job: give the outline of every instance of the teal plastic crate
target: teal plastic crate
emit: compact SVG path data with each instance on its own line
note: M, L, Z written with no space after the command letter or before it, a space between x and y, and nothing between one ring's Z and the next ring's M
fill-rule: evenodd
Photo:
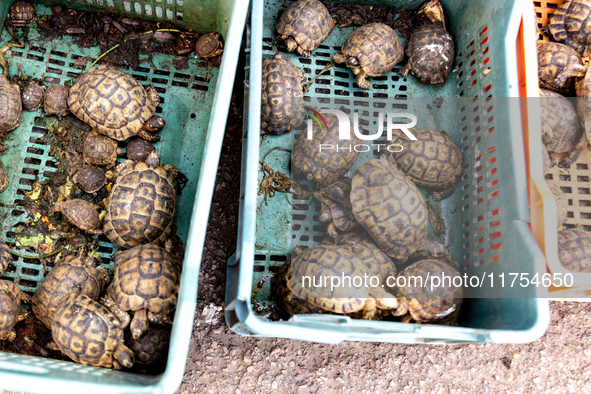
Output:
M188 177L188 181L177 201L177 210L174 222L178 229L177 233L186 245L184 265L165 372L157 377L80 365L70 362L0 352L0 389L44 393L173 393L179 386L183 377L196 305L199 271L207 222L242 37L249 3L241 0L175 0L157 1L87 0L63 2L45 2L36 6L38 14L50 14L49 5L60 4L64 7L123 14L130 17L166 21L201 32L216 31L221 33L226 43L220 69L198 65L196 59L189 58L189 69L178 70L172 65L174 57L155 52L150 60L140 55L140 71L126 70L144 84L154 84L162 100L157 112L166 119L166 127L160 132L161 140L155 145L163 163L171 163ZM11 147L0 158L10 181L9 188L0 195L2 224L0 234L9 244L15 241L8 236L17 224L27 221L25 210L16 204L31 187L35 179L42 181L55 170L49 146L37 141L47 131L34 125L34 118L41 115L41 109L33 112L24 111L21 125L11 133L6 143ZM79 48L68 35L48 42L41 39L35 23L31 23L28 37L32 44L23 48L12 48L10 74L18 73L17 64L29 76L43 79L48 84L62 84L80 74L100 53L99 47ZM32 294L43 279L44 271L38 260L19 257L3 276L12 280L23 290ZM107 267L112 266L111 256L115 249L109 242L99 241L100 253ZM0 26L3 26L11 1L2 1L0 5ZM12 39L4 28L0 46ZM83 63L79 61L87 55L90 60ZM25 250L16 251L27 256Z
M528 228L529 217L524 151L518 98L498 100L498 97L518 97L518 65L516 61L516 43L522 15L522 2L515 0L492 1L440 0L451 22L449 29L456 43L456 60L448 81L441 85L422 85L411 75L404 78L393 71L382 77L372 79L372 90L365 91L355 86L352 71L338 66L317 80L307 94L309 103L338 103L352 110L368 104L368 97L396 97L419 98L458 97L458 107L440 120L442 127L464 152L465 170L453 196L437 204L448 227L446 239L463 272L479 276L485 272L545 272L544 258ZM535 298L539 294L530 288L508 290L513 298L506 298L506 289L484 288L477 290L500 298L465 298L459 327L408 324L384 321L364 321L336 315L311 314L293 316L287 321L270 321L268 315L276 304L270 293L270 276L289 258L293 244L315 245L325 236L324 226L318 222L318 204L313 203L307 210L292 210L284 194L278 193L264 204L257 192L262 177L259 162L274 147L291 148L291 135L260 137L260 92L262 59L271 57L275 52L272 43L276 36L276 17L293 1L254 0L251 19L250 62L245 81L247 102L245 121L241 206L237 252L228 260L225 317L229 328L242 335L280 337L329 343L351 340L408 343L524 343L540 338L549 324L548 300ZM335 29L309 59L279 51L312 78L319 73L339 49L353 29ZM273 169L290 175L290 154L275 150L264 161ZM424 1L375 0L358 3L417 9Z

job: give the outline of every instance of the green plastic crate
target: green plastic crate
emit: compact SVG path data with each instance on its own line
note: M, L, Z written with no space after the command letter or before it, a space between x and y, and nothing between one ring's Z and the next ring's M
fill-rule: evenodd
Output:
M189 70L176 70L172 63L173 57L154 52L150 65L145 56L140 58L140 71L127 70L143 84L153 83L163 100L157 111L167 121L160 140L155 146L163 162L172 164L187 176L189 180L177 202L175 221L180 238L186 243L186 252L166 371L158 377L84 366L70 362L0 352L0 388L6 390L47 393L81 392L88 393L173 393L181 383L186 361L196 305L199 271L207 222L235 73L248 6L246 1L190 0L134 1L108 0L45 2L37 7L38 14L50 14L49 6L55 4L78 9L124 14L130 17L166 21L201 32L216 31L221 33L226 43L220 69L197 66L195 58L189 59ZM9 205L22 198L23 193L30 190L35 178L42 181L55 169L49 147L36 141L45 133L44 128L34 127L34 118L41 115L41 109L33 112L24 111L21 125L11 133L6 143L12 147L0 158L10 181L9 188L0 195L0 201L8 206L0 207L2 222L0 234L6 242L14 242L7 235L17 224L28 220L23 208ZM62 84L80 74L100 54L99 47L80 48L67 36L48 42L41 41L34 23L30 26L29 38L33 44L22 49L12 48L10 75L16 74L18 63L26 75L42 79L49 84ZM43 279L44 271L38 260L18 258L4 275L15 282L23 290L32 294ZM112 269L111 255L116 250L109 242L99 241L101 256ZM0 5L0 26L3 26L11 1L2 1ZM76 68L73 62L88 55L92 60ZM10 39L9 33L2 31L0 47Z
M516 61L516 42L522 15L522 2L515 0L492 1L480 0L440 0L451 21L450 31L456 44L456 60L448 81L441 85L420 84L412 75L403 78L393 71L382 77L372 79L372 89L367 91L357 88L350 70L338 66L319 79L306 95L311 98L306 104L333 102L352 110L368 104L367 97L406 97L410 98L464 97L463 104L440 119L443 128L464 152L465 170L453 196L437 204L448 227L447 238L455 258L469 275L480 275L484 272L544 272L544 258L528 229L529 216L524 152L518 98L498 100L497 97L518 97L518 65ZM363 321L335 315L295 315L287 321L270 321L267 317L275 302L270 293L270 276L289 258L292 244L316 245L326 234L324 225L318 222L318 204L314 203L306 210L292 210L284 194L278 192L265 206L257 192L262 177L259 162L273 147L291 148L292 137L289 133L279 136L270 135L260 142L260 92L262 59L271 57L275 52L272 43L276 36L276 17L293 1L255 0L253 4L251 24L250 63L246 76L248 115L245 119L241 207L237 252L228 260L225 317L230 329L243 335L281 337L329 343L351 340L408 343L520 343L533 341L544 333L549 323L548 300L535 298L538 294L530 289L512 289L511 298L505 298L504 290L485 288L478 290L499 298L465 298L459 327L408 324L383 321ZM303 69L310 78L318 74L340 48L353 29L335 29L309 59L281 51L284 57ZM290 154L275 150L264 161L273 169L290 175ZM424 0L402 1L354 1L358 3L417 9Z

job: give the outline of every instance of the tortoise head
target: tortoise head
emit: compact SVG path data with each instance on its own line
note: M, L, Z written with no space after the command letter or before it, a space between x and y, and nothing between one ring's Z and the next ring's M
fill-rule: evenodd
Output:
M445 18L442 5L438 0L430 0L432 1L425 2L417 13L421 14L425 14L432 22L440 22L445 30Z
M125 368L132 368L135 362L135 358L133 352L127 347L122 343L120 343L113 354L114 358Z
M155 115L154 115L147 121L144 127L150 131L150 132L154 132L164 127L165 126L165 122L163 118L159 116Z
M153 150L148 156L145 162L149 167L160 167L160 160L156 150Z

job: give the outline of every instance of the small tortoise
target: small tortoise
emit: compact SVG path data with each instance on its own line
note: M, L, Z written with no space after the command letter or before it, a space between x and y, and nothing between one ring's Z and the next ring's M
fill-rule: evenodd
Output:
M168 315L175 309L177 301L177 294L180 281L180 271L181 263L169 253L173 244L167 241L167 249L151 244L141 245L122 252L118 252L114 255L115 265L113 279L107 291L107 295L122 311L134 313L130 326L130 330L134 339L138 339L148 330L148 322L159 324L172 323Z
M9 14L9 19L6 24L16 27L23 27L27 24L35 19L35 10L34 6L30 3L25 1L17 1L10 7Z
M353 176L351 193L350 197L354 216L357 220L367 231L379 247L387 254L399 262L403 262L412 254L416 252L428 258L450 258L450 253L443 245L427 239L427 231L429 223L427 208L422 195L414 183L386 159L371 159L359 168Z
M397 310L399 306L396 297L386 292L383 287L364 286L356 287L346 282L339 286L315 287L311 284L313 279L325 277L362 277L369 274L367 267L356 256L352 246L344 245L331 245L321 244L306 250L294 257L282 266L281 270L275 273L271 281L271 290L278 299L282 308L289 314L314 313L325 313L350 314L361 312L361 319L372 320L376 318L377 309L392 310Z
M359 154L355 149L339 149L333 148L338 146L342 148L344 144L339 139L339 121L336 115L332 114L323 114L326 122L326 126L322 122L322 126L314 122L312 125L312 139L308 139L307 133L303 132L295 145L292 155L292 166L305 174L308 180L314 180L324 186L329 185L337 181L344 176L346 172L350 170L357 158ZM352 131L353 127L351 125L351 137L347 145L351 147L362 143L361 139L354 135ZM332 144L332 149L322 148Z
M385 24L379 23L372 23L363 26L353 32L342 46L341 51L333 56L333 61L337 63L346 63L356 77L356 81L358 86L363 89L370 89L371 84L366 78L370 76L383 76L404 58L404 49L398 36L394 30Z
M128 159L138 162L142 162L146 160L149 154L154 150L154 146L149 142L141 138L135 137L128 143L126 150L126 154Z
M93 67L79 77L71 89L68 103L73 114L96 130L100 133L119 141L127 139L136 135L150 141L157 141L160 137L151 133L165 126L163 118L154 115L160 99L154 85L144 87L132 76L108 65L100 65Z
M12 260L10 250L8 245L0 238L0 278L4 272L8 267Z
M128 248L147 243L164 243L170 234L172 223L176 209L176 196L177 184L175 180L178 172L172 165L167 164L161 167L157 152L153 151L145 162L136 163L130 160L126 160L117 166L115 170L117 177L110 195L103 227L106 235L115 246L122 248Z
M568 99L555 92L543 89L540 89L540 106L542 137L542 141L548 151L552 166L556 161L556 153L570 152L577 143L581 137L582 132L578 116L574 106ZM578 156L575 152L569 154L561 161L561 165L567 166L571 163L575 161Z
M411 133L418 139L412 142L407 135L401 132L393 136L392 143L401 145L403 149L399 152L389 152L385 154L391 162L396 163L399 169L407 175L417 185L431 189L434 200L440 200L449 196L454 192L455 184L460 180L463 168L463 154L460 148L443 132L414 128Z
M335 22L325 5L317 0L298 0L286 8L282 14L276 27L281 39L286 43L288 53L296 50L301 56L310 57L311 55L310 51L315 50L330 34L335 26Z
M553 195L556 202L557 227L560 231L563 227L563 225L567 221L568 206L568 201L563 191L561 190L559 185L551 181L547 180L546 181Z
M22 106L20 89L17 85L10 83L5 75L0 75L0 133L4 133L15 129L20 125L22 118Z
M303 104L304 86L307 82L307 78L301 69L297 67L290 61L283 58L278 52L272 59L264 59L262 67L261 112L261 134L269 133L276 134L282 134L300 126L304 119Z
M111 168L116 165L118 156L124 153L118 146L117 142L107 137L100 135L89 134L84 141L83 152L84 161L89 164L93 165L104 166L107 168Z
M85 365L119 369L133 367L134 361L134 356L131 350L124 345L124 329L129 323L129 316L126 321L122 321L115 307L115 312L110 311L111 305L108 300L104 300L105 306L101 304L84 294L71 293L65 298L56 311L51 326L52 336L56 344L51 344L74 361Z
M167 355L170 339L170 328L166 326L151 326L141 338L135 339L129 334L127 334L125 343L133 352L135 356L135 361L134 368L141 372L146 372L150 371L152 367L156 366Z
M203 58L210 58L214 57L219 56L223 53L223 45L220 34L216 32L213 32L202 35L197 41L195 49L198 55Z
M16 337L16 332L13 330L16 323L25 319L28 314L21 311L21 301L26 302L24 295L14 283L6 280L0 280L0 341L6 340L10 342L14 341Z
M582 56L589 56L588 50L591 43L591 3L587 0L565 0L554 12L550 20L549 29L556 41L561 41L578 52Z
M44 110L45 115L56 115L61 118L69 113L68 101L69 89L62 85L50 85L45 91L43 96L43 100Z
M451 70L455 55L455 48L452 36L446 30L444 26L444 16L442 12L433 24L421 26L416 30L412 34L406 49L406 54L409 58L407 63L400 71L401 76L406 76L409 71L421 81L425 83L436 84L442 83L446 81ZM433 6L432 2L426 2L418 13L428 13L425 9ZM438 1L435 2L441 7Z
M583 64L581 56L573 49L563 44L552 42L546 42L538 41L537 46L538 56L538 74L540 87L562 93L567 93L572 87L574 77L584 77L588 67Z
M22 94L22 103L23 109L29 111L33 111L39 108L43 100L44 93L46 88L38 83L35 82L31 82L23 89Z
M99 228L101 224L98 212L90 202L80 199L70 199L57 204L51 208L50 213L61 212L70 223L79 228L91 234L101 234L104 232Z
M51 329L51 323L54 315L63 300L71 293L80 293L85 295L96 301L110 280L110 276L105 268L101 266L94 268L94 259L90 258L83 259L70 255L65 255L45 276L41 284L35 293L32 300L32 309L36 317L47 327Z
M72 179L75 183L79 185L81 189L88 193L95 193L103 187L107 182L107 178L105 174L98 167L85 165L80 168L76 173Z
M321 202L322 206L319 215L319 221L328 223L327 232L335 243L339 243L340 236L337 230L344 232L352 231L359 225L353 214L350 200L351 182L351 178L344 178L318 191L314 192L314 197Z
M5 190L6 190L9 184L8 176L2 167L0 167L0 193L1 193Z
M591 235L579 227L558 231L558 257L561 264L566 270L573 272L591 273Z
M423 322L442 319L458 310L461 305L463 298L463 287L456 287L450 282L443 281L440 286L434 287L425 284L429 277L442 277L442 275L453 278L460 275L457 269L444 261L435 259L419 260L412 264L399 273L396 284L403 287L398 287L399 294L406 299L408 303L408 310L411 317L418 322Z

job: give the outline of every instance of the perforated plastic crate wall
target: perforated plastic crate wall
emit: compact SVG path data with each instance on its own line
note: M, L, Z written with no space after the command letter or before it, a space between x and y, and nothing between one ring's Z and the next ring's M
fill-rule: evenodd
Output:
M520 113L511 102L488 98L517 96L518 87L515 45L522 12L519 2L441 1L452 21L450 29L457 47L455 68L447 83L440 85L419 84L412 76L402 78L393 71L382 77L372 78L372 88L368 91L357 88L351 71L341 67L334 68L325 76L320 77L306 95L359 110L369 106L368 98L403 97L464 97L464 104L441 120L445 129L465 154L465 170L454 195L439 205L449 230L447 235L454 257L470 275L513 268L523 272L533 273L541 269L543 258L527 227L528 213L523 143L519 125ZM292 242L309 245L317 243L325 236L325 227L317 221L318 204L313 203L307 211L292 211L285 195L278 192L265 206L257 192L262 176L258 162L275 146L290 148L291 135L268 136L260 143L260 97L261 59L272 56L277 14L291 1L255 1L253 6L250 68L247 77L249 107L245 146L240 232L237 253L229 260L226 296L226 321L234 331L247 335L276 336L334 343L347 339L400 342L524 342L533 340L543 333L548 323L548 302L527 298L503 299L467 299L461 327L433 327L387 322L369 322L329 315L295 315L287 322L270 322L266 317L274 300L270 297L269 276L289 258ZM338 50L353 29L336 29L309 59L281 52L311 77L319 73ZM275 170L290 174L288 152L274 151L264 161ZM364 3L416 9L422 2L373 1ZM532 297L536 295L517 291L515 297ZM488 297L500 290L487 288Z
M154 84L161 98L158 114L164 117L167 126L160 132L161 140L155 145L163 163L171 163L190 179L178 199L175 220L179 235L186 244L186 255L173 328L166 371L161 376L149 376L83 366L72 363L0 352L0 388L16 391L58 393L71 392L103 393L107 391L124 393L143 392L174 392L181 382L187 355L196 301L199 269L208 216L230 98L248 5L241 1L170 1L140 2L91 0L47 3L70 7L122 13L132 17L146 17L145 11L151 7L157 11L150 19L169 21L194 30L220 32L227 41L220 69L204 67L193 57L188 60L189 69L177 70L173 64L174 57L154 52L150 59L141 55L139 71L126 70L143 84ZM19 203L35 181L42 181L56 169L55 158L49 155L51 147L38 141L47 131L34 125L35 118L41 116L42 110L32 112L24 111L21 125L10 134L6 142L10 147L0 158L10 181L9 188L0 195L1 237L21 254L31 255L14 244L15 227L29 218ZM100 54L99 47L81 48L68 36L45 41L33 21L28 36L31 44L22 49L13 48L8 56L12 62L8 72L17 74L17 63L26 75L43 79L46 84L63 84L79 75ZM37 258L15 258L3 277L15 282L22 290L32 294L43 279L44 270ZM115 249L105 237L100 237L100 254L108 268L112 266L110 258ZM0 25L4 22L10 2L0 2ZM174 10L172 19L166 13L158 17L158 7ZM10 34L3 30L0 46L11 40ZM50 14L49 7L38 5L38 15ZM132 11L121 12L131 4L135 5ZM206 9L197 18L194 10ZM124 149L126 142L119 144Z

